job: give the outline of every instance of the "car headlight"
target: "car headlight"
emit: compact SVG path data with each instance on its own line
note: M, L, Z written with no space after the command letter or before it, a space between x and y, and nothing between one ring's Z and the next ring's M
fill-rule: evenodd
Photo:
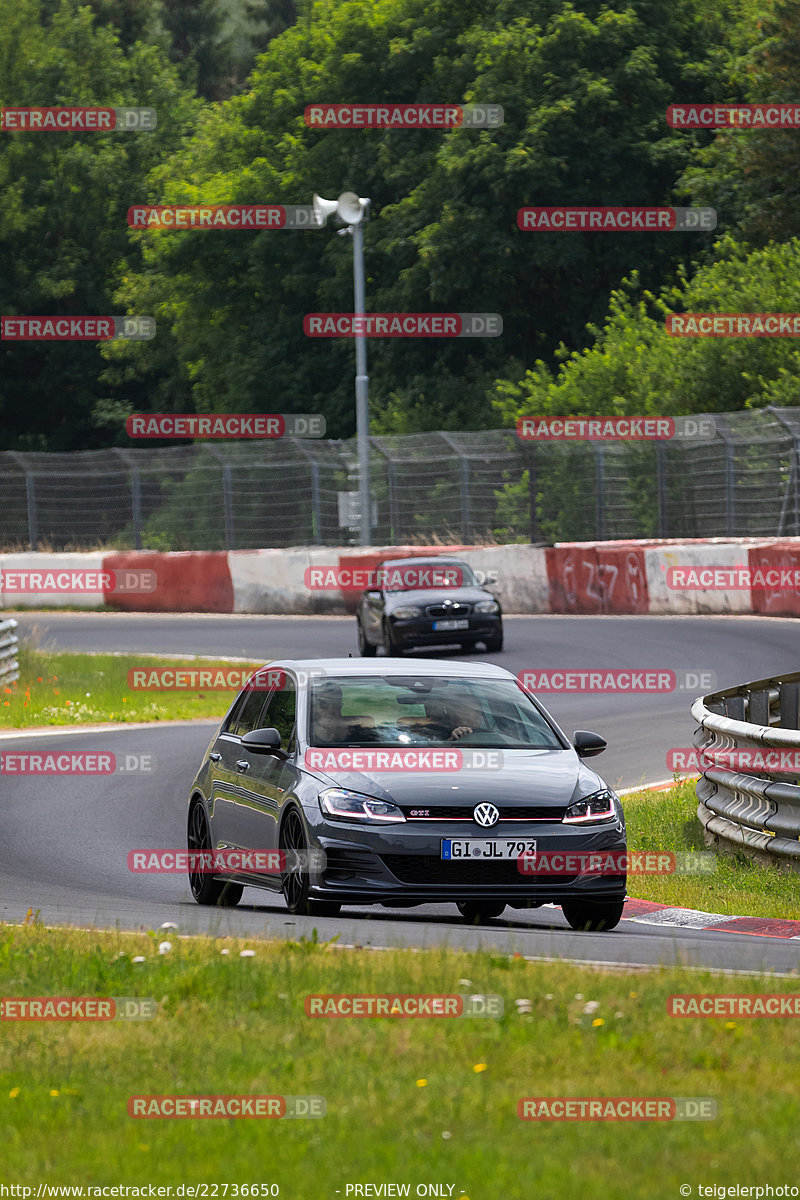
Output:
M327 816L344 820L383 823L394 823L405 822L406 818L396 804L343 789L327 789L319 798L321 809Z
M396 609L390 614L396 618L403 619L409 619L418 617L422 615L422 611L419 607L413 606L404 606Z
M479 601L475 604L474 609L475 612L485 614L492 613L496 613L500 611L500 607L496 600L488 599L487 600Z
M563 817L563 823L584 824L592 824L619 820L617 795L609 789L604 789L580 800L570 806Z

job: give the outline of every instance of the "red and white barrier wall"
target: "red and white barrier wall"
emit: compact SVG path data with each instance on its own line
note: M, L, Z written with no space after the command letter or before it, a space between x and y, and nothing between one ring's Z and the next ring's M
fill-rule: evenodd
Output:
M548 548L517 544L485 547L456 545L354 548L298 548L224 552L149 552L0 555L0 608L80 607L152 612L207 612L281 614L353 613L363 583L359 580L351 586L321 589L309 586L308 568L332 568L338 571L369 569L390 558L437 554L456 555L487 579L508 613L638 614L754 614L800 616L800 589L787 582L788 570L800 569L800 539L717 539L560 543ZM741 586L742 574L730 586L675 588L675 568L748 568L778 581L777 585ZM152 590L121 591L117 582L137 572L148 576ZM81 577L86 585L82 591L61 587ZM20 590L20 580L29 582L28 590Z

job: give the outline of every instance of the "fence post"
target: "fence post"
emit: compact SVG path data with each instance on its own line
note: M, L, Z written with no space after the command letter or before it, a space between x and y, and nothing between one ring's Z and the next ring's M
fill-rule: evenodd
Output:
M657 537L662 538L667 537L667 512L666 447L663 442L659 441L655 443L656 453L656 473L657 495Z
M25 475L29 547L30 551L36 551L38 543L38 526L35 487L35 476L29 468L25 454L15 451L10 451L11 458L21 467Z
M208 443L204 443L204 448L208 450L222 465L221 479L223 495L223 505L225 540L225 550L233 550L235 537L234 526L234 518L232 500L231 475L231 468L219 450Z
M595 454L596 500L596 537L598 541L606 540L606 500L604 470L604 451L601 443L590 443L593 447Z
M141 476L139 467L130 456L131 452L123 448L115 447L114 451L121 459L130 473L131 489L131 510L134 548L141 551Z

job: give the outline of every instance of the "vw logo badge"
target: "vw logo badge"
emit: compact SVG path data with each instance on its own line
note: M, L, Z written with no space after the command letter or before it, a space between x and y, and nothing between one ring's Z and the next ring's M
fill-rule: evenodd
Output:
M496 824L500 817L499 811L492 803L482 803L475 808L473 814L475 822L482 826L487 828Z

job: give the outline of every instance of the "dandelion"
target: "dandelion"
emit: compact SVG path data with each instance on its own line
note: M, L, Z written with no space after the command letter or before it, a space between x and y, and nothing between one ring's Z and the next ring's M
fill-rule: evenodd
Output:
M474 1065L473 1070L476 1073L484 1072L487 1068L487 1064L483 1063L479 1063Z
M615 1013L615 1018L620 1019L624 1017L624 1013L620 1011Z
M581 993L577 993L574 997L575 1000L583 1000L585 996Z
M730 1022L726 1022L724 1027L727 1029L734 1029L737 1027L735 1022L729 1021Z
M446 1140L450 1139L452 1135L450 1131L443 1131L441 1137Z
M158 948L158 952L160 955L164 955L170 952L173 948L171 943L167 941L164 941L159 944Z
M427 1086L427 1079L418 1079L416 1082L416 1087L421 1088Z
M255 957L255 951L253 950L246 949L241 951L239 957L244 958Z
M589 1015L595 1012L599 1007L599 1002L595 1001L590 1001L585 1004L583 1011L584 1015Z
M220 951L221 955L230 955L230 951L228 948L224 948Z
M597 1018L592 1021L592 1026L596 1028L604 1025L604 1020L601 1018Z
M548 1000L553 1000L554 998L553 994L545 994L544 999L550 1001Z
M145 962L146 960L144 956L137 956L132 959L132 964L136 964Z
M60 1093L58 1089L50 1089L49 1093L51 1097L57 1097L61 1094Z
M160 930L169 930L167 929L176 930L179 928L178 925L172 922L163 922L159 927Z
M638 998L638 992L633 991L629 993L630 998L634 999Z
M461 978L458 982L458 986L463 988L472 987L473 985L471 980Z
M9 1094L9 1098L14 1099L18 1097L21 1091L21 1088L17 1086L10 1089Z

